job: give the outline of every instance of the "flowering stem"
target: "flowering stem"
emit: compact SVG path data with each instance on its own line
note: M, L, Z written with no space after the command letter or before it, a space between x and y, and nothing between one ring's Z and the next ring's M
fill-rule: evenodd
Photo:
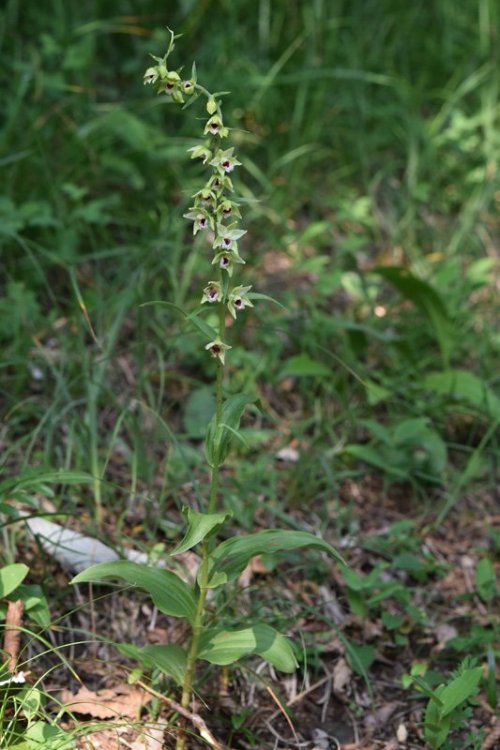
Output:
M215 339L206 344L205 348L216 361L215 402L215 440L219 441L225 428L224 421L224 372L226 352L232 348L225 341L227 313L234 318L247 307L253 306L248 294L251 286L233 285L232 276L236 269L245 263L238 250L238 242L247 232L239 227L240 211L238 202L232 200L233 186L230 175L241 163L234 154L234 146L224 150L220 145L229 134L229 130L224 124L219 94L213 94L198 83L194 64L190 79L183 79L180 74L183 69L175 70L167 68L168 57L174 48L175 35L170 30L171 38L167 52L163 58L153 57L156 64L146 69L143 82L156 85L158 94L168 96L173 103L187 105L185 97L200 95L206 99L206 112L208 116L204 129L202 144L189 149L192 158L200 158L211 167L211 174L204 187L193 195L193 205L184 216L193 222L193 234L204 233L212 247L212 267L218 268L218 281L208 281L200 303L215 304L218 314L218 320L214 332ZM209 557L214 541L207 536L202 543L200 563L195 591L197 598L195 615L193 619L191 639L186 659L186 667L182 688L181 707L186 710L191 702L196 665L204 623L205 608L209 579ZM216 513L222 455L217 455L212 462L208 506L208 514ZM186 750L186 725L182 724L176 742L176 750Z
M208 561L209 551L208 540L204 539L202 546L202 556L199 572L199 594L195 616L192 627L192 634L190 646L187 657L186 670L182 688L181 707L188 709L191 701L193 680L197 660L200 637L203 629L203 623L205 607L205 602L208 590ZM186 733L183 726L179 732L176 742L176 750L185 750L186 742Z
M216 431L220 430L223 419L223 388L224 366L220 361L217 361L217 371L215 388L216 406ZM208 513L215 513L217 508L217 496L219 477L219 464L217 463L212 467L211 474L211 480ZM225 326L225 305L219 304L219 336L220 340L224 340Z

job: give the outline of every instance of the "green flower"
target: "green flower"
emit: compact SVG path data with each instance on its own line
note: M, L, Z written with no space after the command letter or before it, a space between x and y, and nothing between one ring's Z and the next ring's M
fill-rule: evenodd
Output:
M236 229L236 222L226 227L221 224L217 224L217 235L214 242L213 247L216 248L220 247L223 251L233 251L237 252L237 242L246 232L246 230Z
M253 307L253 304L248 297L247 294L252 287L250 286L240 286L233 287L229 295L228 302L228 309L232 317L236 319L237 312L241 311L247 307Z
M195 198L195 206L197 207L201 205L206 208L214 208L216 203L216 198L215 194L211 191L205 188L199 191L192 196Z
M148 84L154 84L158 79L160 74L157 67L149 67L144 74L143 80L145 85Z
M234 268L234 264L244 264L245 262L239 255L237 251L230 251L232 252L222 251L217 253L214 258L212 262L213 265L217 265L223 270L227 271L228 275L231 277L233 273Z
M225 190L233 192L234 190L232 182L230 178L220 173L212 175L212 176L207 183L206 187L214 191L219 194Z
M234 147L224 150L219 149L213 159L209 163L224 173L228 173L232 172L235 166L238 166L242 164L233 155L234 151Z
M192 147L188 149L188 153L191 153L191 159L202 158L205 165L212 156L212 153L210 149L202 145L197 145L199 146Z
M204 135L208 135L209 134L213 136L226 137L228 136L229 132L228 128L224 127L221 119L218 115L214 115L210 117L205 126Z
M219 223L222 223L223 220L233 216L241 218L241 214L239 209L238 204L229 200L223 200L218 206L216 212L217 218Z
M179 74L174 71L168 71L166 77L162 79L162 83L164 83L163 91L169 95L173 94L176 90L181 80Z
M222 292L222 287L220 283L215 281L209 281L207 286L203 289L203 295L201 301L202 304L206 302L210 303L214 303L221 300Z
M192 207L194 208L182 216L185 218L193 221L193 234L196 235L198 231L207 229L208 228L214 228L214 221L209 212L202 208L198 207Z
M216 339L205 346L205 349L211 353L212 357L218 358L223 365L225 364L225 352L233 347L224 343L218 339Z

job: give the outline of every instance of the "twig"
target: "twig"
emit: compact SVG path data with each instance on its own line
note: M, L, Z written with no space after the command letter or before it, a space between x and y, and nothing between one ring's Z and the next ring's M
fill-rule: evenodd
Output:
M24 608L24 604L22 600L17 600L8 602L5 626L4 643L3 650L9 658L7 667L12 674L16 672L17 663L19 655L21 643L21 627Z

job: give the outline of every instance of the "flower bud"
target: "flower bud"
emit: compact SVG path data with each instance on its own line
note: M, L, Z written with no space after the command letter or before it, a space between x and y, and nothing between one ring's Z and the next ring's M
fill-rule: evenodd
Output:
M207 102L206 108L209 115L213 115L217 110L217 105L216 101L214 97L210 97Z

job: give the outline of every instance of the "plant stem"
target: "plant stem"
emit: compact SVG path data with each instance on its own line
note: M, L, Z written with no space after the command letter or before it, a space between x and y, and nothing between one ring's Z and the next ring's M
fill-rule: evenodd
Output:
M208 586L209 558L210 546L209 539L204 539L202 546L199 573L199 594L195 616L192 627L192 634L190 646L187 657L186 671L182 689L181 706L187 710L191 701L193 679L197 660L200 638L203 628L203 623ZM221 362L217 360L217 371L215 387L216 405L216 431L221 428L223 417L223 383L224 367ZM212 468L208 513L216 513L219 476L219 465L215 464ZM225 331L225 305L219 304L219 336L222 341ZM182 726L176 741L176 750L185 750L186 744L186 732Z

